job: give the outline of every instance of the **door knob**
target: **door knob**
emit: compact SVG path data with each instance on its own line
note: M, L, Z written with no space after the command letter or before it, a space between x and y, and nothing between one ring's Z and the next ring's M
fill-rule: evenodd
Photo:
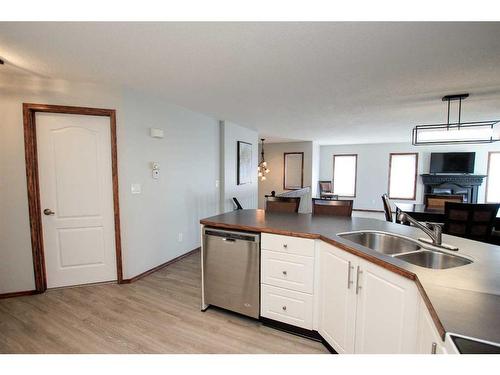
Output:
M43 213L48 216L53 215L56 213L54 212L50 209L46 208L48 209L44 209Z

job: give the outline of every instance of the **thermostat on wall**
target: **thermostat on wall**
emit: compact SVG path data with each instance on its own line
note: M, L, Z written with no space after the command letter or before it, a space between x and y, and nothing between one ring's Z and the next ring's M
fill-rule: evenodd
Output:
M150 136L154 138L163 138L164 136L164 131L162 129L154 128L150 128Z

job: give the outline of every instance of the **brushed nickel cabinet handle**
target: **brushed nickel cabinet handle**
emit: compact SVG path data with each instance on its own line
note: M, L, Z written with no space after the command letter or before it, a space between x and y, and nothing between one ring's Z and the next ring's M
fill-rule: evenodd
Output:
M437 352L437 343L433 342L432 345L431 350L431 354L436 354Z
M285 270L281 272L284 274L282 275L287 276L287 271Z
M54 212L50 209L46 208L48 209L44 209L43 214L44 212L44 215L50 216L55 214L55 212Z
M286 306L282 306L282 310L285 311L287 310Z
M357 266L356 284L356 294L359 294L359 291L362 287L358 284L360 284L359 282L359 278L360 274L364 271L361 271L359 266Z
M287 249L286 248L289 246L287 244L283 244L283 248Z
M351 261L349 261L348 263L348 267L347 284L347 289L350 289L351 283L352 285L353 281L351 281L351 270L353 267L351 265Z

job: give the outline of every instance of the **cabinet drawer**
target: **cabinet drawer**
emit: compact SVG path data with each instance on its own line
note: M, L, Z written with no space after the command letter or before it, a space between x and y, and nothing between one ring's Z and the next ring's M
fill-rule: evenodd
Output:
M302 238L286 236L263 233L261 237L261 248L267 250L275 251L305 256L314 256L314 240Z
M312 295L288 290L263 284L261 287L261 316L278 321L307 329L312 329L313 309L313 300Z
M266 250L261 250L261 282L270 285L290 289L296 291L308 293L313 293L314 269L314 258Z

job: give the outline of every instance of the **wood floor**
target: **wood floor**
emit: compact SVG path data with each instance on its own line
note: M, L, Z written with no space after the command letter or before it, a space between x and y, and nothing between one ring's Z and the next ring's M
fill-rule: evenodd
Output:
M259 322L216 309L210 308L205 312L200 312L200 253L198 252L131 284L110 284L51 290L43 294L0 300L0 353L314 353L327 353L322 344L292 335L264 326Z

